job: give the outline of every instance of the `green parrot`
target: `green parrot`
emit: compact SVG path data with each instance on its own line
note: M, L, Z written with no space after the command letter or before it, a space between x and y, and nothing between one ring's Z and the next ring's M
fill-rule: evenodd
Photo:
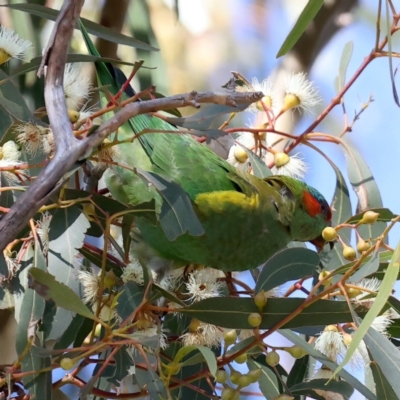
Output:
M111 166L106 172L106 183L113 197L122 203L134 205L155 199L158 209L164 200L154 186L147 183L137 174L138 170L149 172L179 185L190 199L194 212L204 229L204 233L196 236L187 232L170 241L160 225L136 213L132 237L132 249L142 264L161 272L171 268L176 268L191 264L198 264L226 271L240 271L256 268L292 241L310 241L320 248L325 244L320 234L326 226L330 226L331 210L325 199L317 190L298 180L285 176L272 176L261 179L236 168L218 156L205 145L201 144L188 134L170 133L144 133L132 142L119 145L117 159L119 166ZM131 124L136 132L141 132L145 129L154 130L175 130L173 126L154 116L142 115L132 119ZM126 138L123 132L118 132L118 140Z

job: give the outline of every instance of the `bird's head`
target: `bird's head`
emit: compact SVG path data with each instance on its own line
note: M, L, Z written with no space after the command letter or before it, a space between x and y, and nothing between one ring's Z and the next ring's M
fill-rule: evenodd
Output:
M315 245L320 251L326 243L321 234L324 228L331 225L332 213L331 208L323 196L319 191L303 182L295 179L284 176L274 176L275 185L279 182L281 192L283 196L288 198L294 205L293 213L290 222L290 233L293 241L309 241Z
M321 234L323 229L332 225L331 221L332 217L332 212L329 205L321 193L313 187L307 186L303 189L302 198L302 207L306 214L305 218L312 226L314 225L315 229L311 229L313 235L319 234L313 238L308 240L317 247L318 251L322 251L326 243ZM333 242L330 242L331 250L333 246Z

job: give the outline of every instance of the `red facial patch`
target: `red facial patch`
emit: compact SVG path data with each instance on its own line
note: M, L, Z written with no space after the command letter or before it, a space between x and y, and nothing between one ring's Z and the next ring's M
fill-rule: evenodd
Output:
M307 212L311 217L315 217L317 215L321 213L321 208L320 204L317 199L314 198L309 192L305 191L303 193L303 204Z

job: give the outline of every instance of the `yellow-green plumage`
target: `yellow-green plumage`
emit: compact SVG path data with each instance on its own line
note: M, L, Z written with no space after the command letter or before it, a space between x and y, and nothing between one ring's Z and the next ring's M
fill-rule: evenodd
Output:
M302 182L286 177L271 177L263 180L235 168L188 135L161 133L150 133L140 136L139 140L121 145L119 163L158 174L178 184L188 194L195 212L205 231L204 235L194 236L186 233L178 237L173 241L169 241L160 225L155 226L143 217L137 217L135 221L136 227L133 234L134 247L141 262L153 268L177 267L193 263L224 270L243 270L255 268L294 239L305 241L312 240L320 236L322 230L329 222L328 211L312 216L303 201L303 193L312 191L312 198L319 197L316 206L321 202L330 211L324 199L319 193ZM112 167L108 172L107 180L110 191L116 199L125 203L137 204L154 198L159 206L163 200L153 187L149 186L131 170L121 167ZM155 129L173 129L169 124L157 118L148 116L140 116L132 120L139 132L144 128Z

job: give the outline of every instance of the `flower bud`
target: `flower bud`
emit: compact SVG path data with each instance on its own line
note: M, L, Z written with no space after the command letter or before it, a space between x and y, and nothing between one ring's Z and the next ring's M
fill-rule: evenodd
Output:
M259 310L262 311L267 302L267 298L265 295L265 294L264 290L262 290L254 296L254 301Z
M343 249L343 256L346 260L353 261L356 259L356 253L354 249L352 247L345 245Z
M297 359L299 359L305 356L306 355L308 355L308 353L305 349L298 345L295 345L291 347L284 347L284 350L288 352L293 357Z
M235 145L234 154L235 157L238 162L243 163L247 161L248 156L246 152L243 148L243 147L239 145Z
M274 162L276 167L281 167L287 164L290 160L290 155L289 157L286 153L280 152L279 152L274 155Z
M362 294L363 292L360 290L355 288L347 287L346 288L346 292L349 298L354 298Z
M330 242L336 240L338 235L336 229L331 227L326 227L322 232L322 236L325 241Z
M237 385L242 388L245 387L249 386L252 383L250 378L246 375L242 375L238 380Z
M278 353L274 350L272 350L272 351L266 354L266 363L272 367L278 364L280 360L280 357Z
M95 337L99 338L101 334L102 326L100 323L98 323L95 328L94 334L94 338Z
M240 356L236 357L234 361L239 364L243 364L243 363L247 362L247 358L248 358L246 353L241 354Z
M232 370L230 375L230 379L232 383L237 384L238 384L239 379L243 374L237 371L233 370Z
M284 100L283 111L286 111L292 108L298 107L301 103L299 98L296 95L289 93L285 95Z
M262 103L264 103L264 104L267 108L271 108L272 106L272 100L271 96L265 95L261 100L256 103L256 108L260 111L265 111L263 106Z
M148 329L154 326L153 322L145 318L140 318L136 323L136 325L137 329L142 330Z
M257 327L261 324L262 318L262 316L258 313L251 313L248 317L248 321L249 325L253 327Z
M371 246L371 244L370 243L365 241L361 238L360 238L357 244L357 250L360 254L361 253L368 250Z
M227 387L223 389L221 395L221 400L236 400L236 394L238 393L235 389L228 387Z
M380 214L373 211L370 210L370 211L365 212L362 218L359 222L358 224L374 224L377 220Z
M323 281L330 273L328 271L324 270L319 274L318 278L319 282ZM332 277L324 281L323 285L326 286L330 286L332 283Z
M68 116L71 123L73 124L77 122L79 120L80 114L78 111L70 110L70 109L66 112L68 112Z
M346 346L347 347L351 344L352 340L352 335L349 334L345 332L343 332L343 342Z
M237 341L237 334L236 330L231 330L226 332L225 331L224 337L225 347L227 347L233 344Z
M256 369L254 370L250 370L247 375L250 379L251 383L259 382L257 381L260 379L262 371L261 369Z
M64 358L62 358L60 362L60 367L64 370L69 370L73 368L76 364L76 361L73 359L66 357Z
M200 327L201 323L202 322L197 319L192 319L192 320L189 325L188 330L188 331L192 333L196 333L198 328Z
M224 370L218 370L215 375L215 380L217 383L221 383L221 384L226 382L229 376L228 373Z
M110 288L114 286L117 283L118 279L113 270L111 269L108 271L107 271L104 277L104 284L105 288Z

